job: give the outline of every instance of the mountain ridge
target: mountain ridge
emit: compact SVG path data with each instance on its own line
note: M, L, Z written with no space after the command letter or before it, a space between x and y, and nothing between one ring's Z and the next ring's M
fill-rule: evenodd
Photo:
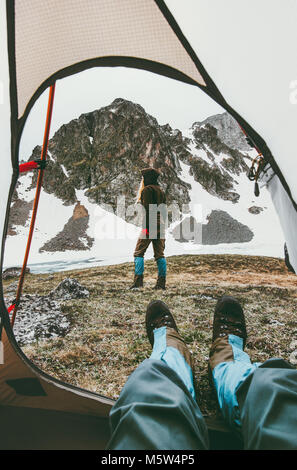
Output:
M223 213L228 214L236 235L225 243L246 243L253 238L249 235L259 230L254 221L257 217L263 219L267 207L272 205L265 200L265 206L256 204L252 192L252 186L245 177L254 152L246 145L237 122L225 112L194 123L189 130L172 129L169 124L159 125L156 119L148 114L141 105L117 97L110 105L82 115L61 126L49 141L47 161L43 185L44 197L60 207L59 225L49 231L45 221L39 228L38 252L42 254L67 251L88 252L96 245L94 214L100 207L101 214L108 212L122 218L125 223L124 230L131 224L137 229L139 221L133 211L141 177L140 170L148 165L161 169L160 185L165 192L168 205L175 203L181 222L184 217L195 217L193 205L203 204L204 220L214 211L212 223L217 216L218 229L221 220L227 220ZM25 232L37 177L36 172L20 176L13 198L9 223L9 240ZM123 213L117 212L117 204L120 197L125 197L125 205L133 209ZM73 220L75 208L79 204L86 215L77 222ZM36 146L28 160L40 158L41 147ZM240 235L241 225L248 228L249 234L244 237ZM223 237L219 237L217 243L222 243ZM64 239L69 239L68 245Z

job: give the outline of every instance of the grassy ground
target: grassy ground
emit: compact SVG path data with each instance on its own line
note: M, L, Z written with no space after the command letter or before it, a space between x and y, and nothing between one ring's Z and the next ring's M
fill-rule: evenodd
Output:
M235 296L242 302L246 316L249 336L246 349L253 361L263 361L274 355L289 360L293 348L292 341L297 340L297 276L288 273L283 261L275 258L222 255L188 255L168 258L168 279L166 291L152 291L156 276L156 263L152 260L145 261L145 287L137 291L128 290L134 276L132 263L45 275L27 275L24 292L46 294L66 277L75 278L90 291L90 298L63 302L63 310L71 321L71 330L65 337L36 343L23 348L28 357L44 371L66 382L94 391L111 398L117 398L127 378L140 362L149 356L151 349L145 333L144 322L146 306L153 299L160 299L167 303L175 317L180 331L194 356L198 395L198 402L204 414L213 414L216 410L215 397L209 386L207 375L207 361L211 342L213 311L218 297L225 293ZM11 281L5 281L5 286L10 285Z

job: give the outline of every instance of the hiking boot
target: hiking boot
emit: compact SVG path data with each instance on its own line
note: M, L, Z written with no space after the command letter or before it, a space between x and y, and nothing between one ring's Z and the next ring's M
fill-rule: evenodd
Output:
M194 378L194 366L192 356L184 340L180 335L174 318L166 304L159 300L154 300L148 305L146 315L146 329L148 338L152 347L154 344L154 330L166 326L166 347L172 347L178 350L192 370L194 387L195 388L196 386Z
M242 338L244 349L247 336L246 327L244 314L240 303L233 297L225 295L219 299L216 305L214 314L213 329L212 344L210 348L208 370L209 382L217 394L213 378L213 371L218 364L226 362L234 362L234 354L233 349L229 341L229 335L231 334Z
M230 296L225 295L218 300L215 310L214 315L213 328L213 332L212 343L218 338L227 336L231 334L241 337L243 340L243 347L245 347L247 336L245 319L243 311L241 306L239 302L234 298Z
M143 286L143 275L135 275L134 278L134 282L130 288L128 289L133 289L142 288Z
M166 285L166 277L162 276L158 276L158 278L155 286L154 287L155 290L159 290L161 289L165 290L166 288L165 283Z
M169 309L165 303L159 300L155 300L150 302L147 308L146 315L146 327L147 335L151 345L153 346L154 340L154 335L153 333L154 329L160 328L164 326L174 329L178 334L178 329L175 321Z

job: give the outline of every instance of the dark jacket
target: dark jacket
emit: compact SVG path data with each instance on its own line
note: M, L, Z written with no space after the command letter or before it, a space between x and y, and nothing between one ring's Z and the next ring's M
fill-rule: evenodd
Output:
M143 219L142 227L148 230L150 235L154 237L155 233L159 238L161 230L161 233L164 228L167 215L166 212L166 198L164 193L158 184L150 184L144 186L141 195L141 203L145 210L145 215Z

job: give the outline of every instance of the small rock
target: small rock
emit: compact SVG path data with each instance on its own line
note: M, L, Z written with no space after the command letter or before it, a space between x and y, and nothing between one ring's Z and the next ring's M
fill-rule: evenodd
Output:
M61 309L62 302L70 299L85 298L89 296L89 291L79 283L76 279L66 278L48 295L43 296L26 294L22 295L20 305L18 309L14 326L14 334L20 346L39 340L43 340L51 338L63 337L69 332L70 326L70 322ZM5 300L6 305L10 305L13 301L12 293L14 295L18 285L18 281L14 281L6 290Z
M260 214L263 210L264 209L258 206L251 206L248 210L250 213L255 215Z
M62 312L60 302L54 300L48 296L42 296L26 294L22 296L20 305L18 309L14 326L14 334L20 346L39 340L44 340L46 339L64 336L69 332L70 326L70 322ZM6 298L7 305L11 299Z
M271 319L273 320L270 320L269 324L274 327L279 326L284 326L284 323L282 323L275 319Z
M16 293L18 286L18 281L15 281L8 285L6 289L5 288L5 293Z
M19 277L21 273L22 268L18 267L12 267L5 269L2 274L2 279L5 280L16 277ZM27 267L25 271L26 274L30 273L30 269Z
M58 299L67 300L79 298L86 298L90 295L88 290L84 287L75 279L69 278L65 278L50 294L50 296Z

